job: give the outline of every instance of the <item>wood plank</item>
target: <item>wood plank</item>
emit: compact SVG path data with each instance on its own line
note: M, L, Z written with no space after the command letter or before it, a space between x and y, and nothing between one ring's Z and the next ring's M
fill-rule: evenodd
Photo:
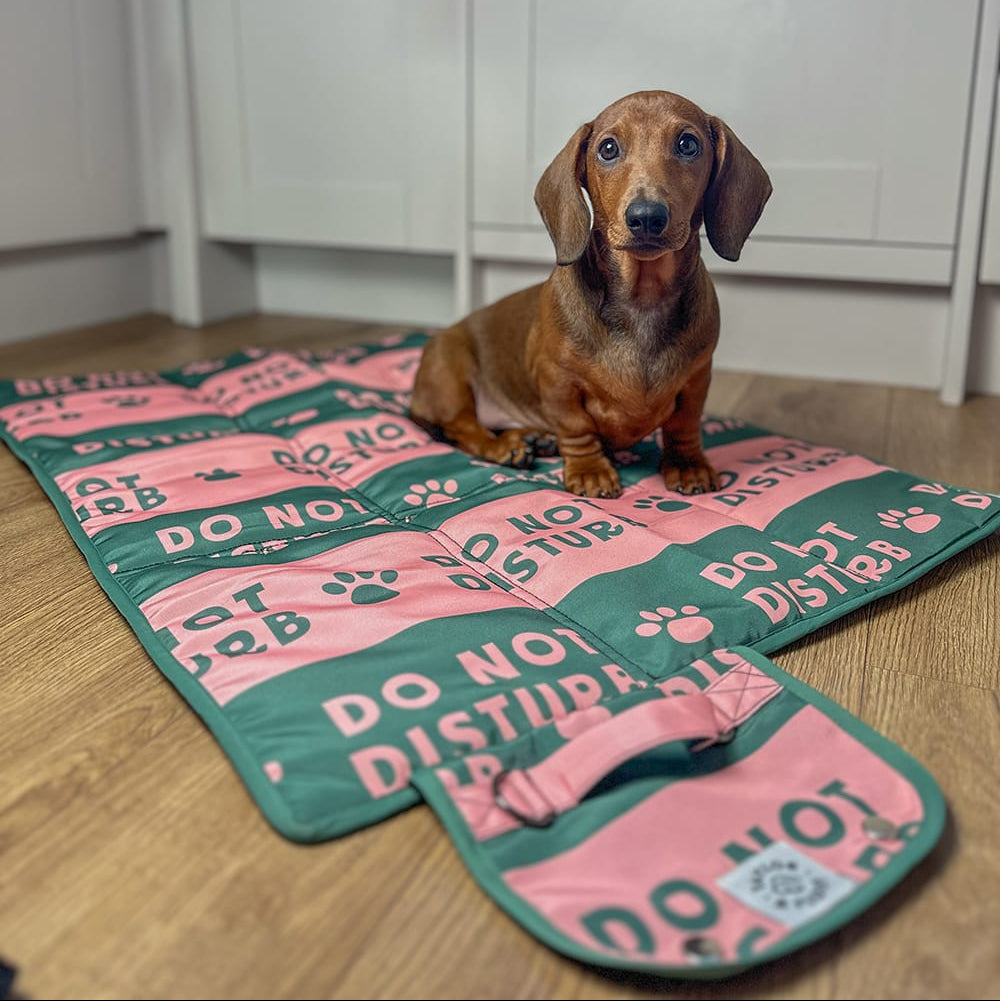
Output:
M886 443L885 462L941 482L1000 492L1000 396L975 396L959 407L942 405L931 391L893 387Z
M737 415L752 423L779 433L813 442L832 445L870 457L878 457L885 451L885 431L891 391L886 387L841 382L758 375L753 378L743 398L736 403Z
M1000 718L995 691L868 667L865 673L861 717L923 763L938 781L951 811L944 838L907 881L879 903L862 919L844 927L844 950L836 959L837 988L843 998L917 997L927 999L987 997L1000 978L1000 910L996 903L996 890L1000 883L1000 859L994 847L1000 819L1000 805L994 792L1000 785Z

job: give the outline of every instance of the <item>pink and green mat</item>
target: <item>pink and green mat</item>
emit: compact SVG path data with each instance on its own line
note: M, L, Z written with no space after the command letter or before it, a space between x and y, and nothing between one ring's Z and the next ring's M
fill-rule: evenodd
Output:
M944 824L945 803L931 775L904 751L768 660L767 654L866 603L900 588L1000 526L1000 497L917 478L839 449L781 436L730 418L705 418L704 443L725 484L719 493L684 498L663 490L652 440L617 456L625 493L614 501L579 498L562 490L558 458L522 472L484 463L430 439L406 418L408 393L424 336L325 353L249 351L167 372L126 372L0 382L0 435L45 488L94 573L162 671L215 735L266 817L286 837L307 842L337 837L424 800L431 805L485 891L543 942L583 962L689 977L717 977L780 956L842 925L888 891L934 846Z

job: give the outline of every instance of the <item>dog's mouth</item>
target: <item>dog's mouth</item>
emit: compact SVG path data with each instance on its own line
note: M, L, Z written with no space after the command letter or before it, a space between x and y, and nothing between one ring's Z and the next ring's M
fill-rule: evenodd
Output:
M630 240L620 245L617 249L642 260L653 260L676 249L671 244L669 240L646 238L639 240Z
M646 234L631 235L617 244L616 250L629 254L637 260L648 261L655 260L666 254L678 251L684 248L691 236L691 227L678 225L669 229L658 235Z

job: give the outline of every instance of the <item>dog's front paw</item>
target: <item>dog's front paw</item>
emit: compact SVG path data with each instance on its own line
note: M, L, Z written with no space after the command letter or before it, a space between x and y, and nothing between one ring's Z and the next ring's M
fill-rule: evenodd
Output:
M572 493L586 497L615 498L621 495L622 490L617 472L605 456L600 455L584 458L567 458L564 463L564 484L566 489Z
M717 491L721 486L716 470L703 458L702 460L677 464L664 464L660 469L667 489L686 495L700 494Z

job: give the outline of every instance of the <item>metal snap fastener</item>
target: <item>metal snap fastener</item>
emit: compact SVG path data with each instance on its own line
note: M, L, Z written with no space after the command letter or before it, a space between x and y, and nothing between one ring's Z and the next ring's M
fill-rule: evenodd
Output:
M867 836L873 839L880 840L890 840L897 839L899 835L896 825L887 819L877 815L869 815L862 821L862 829Z
M694 936L685 940L683 944L683 951L691 961L699 963L708 963L722 960L722 950L717 940L704 936Z

